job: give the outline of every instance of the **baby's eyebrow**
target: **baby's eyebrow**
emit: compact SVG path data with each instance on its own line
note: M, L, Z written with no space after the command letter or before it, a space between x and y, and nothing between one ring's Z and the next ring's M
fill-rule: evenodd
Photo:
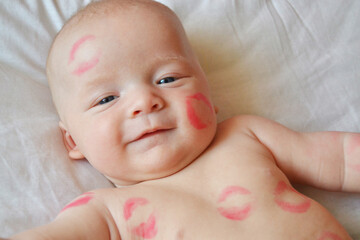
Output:
M71 49L68 63L69 65L75 58L75 54L79 48L81 44L82 45L85 42L89 40L95 39L95 36L93 35L87 35L82 37L74 43Z

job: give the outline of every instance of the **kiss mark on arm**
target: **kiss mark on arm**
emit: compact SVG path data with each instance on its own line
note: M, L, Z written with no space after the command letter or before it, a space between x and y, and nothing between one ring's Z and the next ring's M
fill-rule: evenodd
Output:
M70 208L75 207L81 206L87 204L93 197L94 193L90 192L82 194L78 199L77 199L73 201L69 204L64 207L61 211L62 212Z
M311 205L311 201L307 198L298 192L290 186L287 185L284 181L280 181L277 186L274 192L275 198L275 202L282 210L293 213L303 213L307 212ZM285 200L284 197L286 195L292 198L290 199L292 200ZM296 203L293 202L295 199Z
M240 221L245 219L250 216L250 214L252 207L252 203L246 203L240 206L226 207L218 207L218 210L221 215L231 220ZM222 203L225 202L228 197L235 195L247 195L251 194L251 192L245 188L238 186L227 186L221 193L218 200L218 203Z
M132 228L131 231L134 234L145 239L150 239L156 236L157 232L157 224L156 219L154 213L151 213L149 217L146 222L143 222ZM147 199L143 198L129 198L125 203L123 209L123 213L124 219L129 222L133 213L139 206L143 206L148 204L149 202Z

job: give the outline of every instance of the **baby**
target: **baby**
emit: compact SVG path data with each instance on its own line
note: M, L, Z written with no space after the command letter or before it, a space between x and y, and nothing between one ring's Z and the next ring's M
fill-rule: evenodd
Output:
M50 51L47 66L47 73L55 105L60 117L60 125L65 145L72 159L86 159L119 188L95 190L82 195L66 206L52 223L16 235L11 239L166 239L277 239L287 239L341 240L351 239L344 229L328 211L318 203L296 191L289 182L305 184L333 191L360 192L360 134L335 132L301 133L292 131L277 123L256 116L238 116L217 124L215 108L211 100L206 77L188 41L180 21L171 10L159 3L149 0L120 0L92 3L71 18L57 36Z

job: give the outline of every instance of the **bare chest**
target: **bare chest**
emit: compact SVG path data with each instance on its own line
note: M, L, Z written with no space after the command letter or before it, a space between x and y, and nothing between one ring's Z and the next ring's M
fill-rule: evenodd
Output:
M317 203L297 192L289 183L286 178L271 160L267 159L269 156L255 149L251 155L240 149L236 152L232 152L226 147L218 146L216 152L206 155L186 171L167 181L163 180L158 184L149 185L129 193L121 200L121 204L114 204L113 211L117 211L116 218L121 236L125 239L263 239L316 239L347 239L346 233L333 217L322 207Z

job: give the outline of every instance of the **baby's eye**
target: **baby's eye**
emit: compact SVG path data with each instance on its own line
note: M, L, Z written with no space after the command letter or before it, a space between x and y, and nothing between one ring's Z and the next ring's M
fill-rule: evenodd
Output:
M100 105L102 105L112 101L116 99L117 98L119 97L115 96L111 95L112 96L108 96L102 99L97 103Z
M173 82L177 80L175 77L167 77L165 78L164 78L157 82L159 83L156 84L164 84Z

